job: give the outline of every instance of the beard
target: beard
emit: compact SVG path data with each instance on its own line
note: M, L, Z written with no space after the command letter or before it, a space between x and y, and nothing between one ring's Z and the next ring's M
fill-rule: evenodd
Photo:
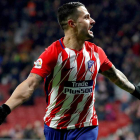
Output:
M84 40L89 40L94 38L93 32L89 30L88 31L86 30L82 30L78 32L77 35L78 38Z
M92 31L88 31L88 34L86 36L86 40L89 40L94 38L93 32Z

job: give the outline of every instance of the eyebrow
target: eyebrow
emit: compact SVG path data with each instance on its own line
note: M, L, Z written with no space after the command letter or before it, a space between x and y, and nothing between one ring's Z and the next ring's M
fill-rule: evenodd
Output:
M84 17L87 16L91 17L90 16L90 14L88 13L84 15Z

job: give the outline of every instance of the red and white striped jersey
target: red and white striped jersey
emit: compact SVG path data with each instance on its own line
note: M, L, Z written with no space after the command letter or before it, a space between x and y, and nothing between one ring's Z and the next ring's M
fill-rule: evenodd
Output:
M63 38L59 39L51 45L43 52L35 63L31 73L35 73L39 75L44 78L45 84L45 89L47 101L46 113L44 117L44 121L47 126L57 129L71 129L83 127L87 126L98 125L98 121L94 105L95 99L95 87L97 75L99 69L102 71L108 70L112 65L112 64L108 59L103 50L99 47L92 43L85 41L85 44L82 50L78 51L71 49L65 47L63 43Z

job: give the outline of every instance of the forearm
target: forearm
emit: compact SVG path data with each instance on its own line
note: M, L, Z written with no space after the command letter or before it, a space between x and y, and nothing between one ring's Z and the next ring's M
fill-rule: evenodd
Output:
M29 99L29 98L32 94L34 90L28 82L25 81L19 85L15 90L11 96L6 102L5 104L7 104L10 108L12 110L19 106L20 105L28 99Z
M11 110L12 110L19 106L20 105L30 97L34 91L36 87L40 84L41 81L43 81L43 78L40 76L36 74L32 73L31 72L27 79L18 86L15 90L11 96L6 102L5 104L9 106Z
M7 116L8 115L12 112L11 111L20 105L25 101L31 96L35 89L43 79L42 77L36 74L32 73L31 72L27 79L18 86L15 90L11 96L4 104L0 106L0 125L2 124Z
M117 70L116 74L113 74L115 75L111 78L110 79L111 81L122 89L130 93L133 93L135 89L134 85L130 82L128 80L124 74L118 70Z
M122 89L130 93L133 93L135 89L134 85L130 82L128 80L124 74L122 72L115 68L114 64L112 67L113 68L111 68L108 70L104 72L101 73L105 76L111 81Z

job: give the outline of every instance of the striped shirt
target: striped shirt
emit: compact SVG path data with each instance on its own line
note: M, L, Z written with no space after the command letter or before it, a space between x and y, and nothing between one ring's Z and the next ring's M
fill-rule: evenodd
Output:
M71 49L65 47L63 43L63 37L52 44L43 52L35 63L31 73L35 73L39 75L44 78L45 89L47 101L46 112L44 118L45 124L52 128L59 129L70 129L79 128L83 127L88 126L98 125L98 121L94 105L95 99L95 90L96 80L99 69L102 71L108 70L113 64L110 62L102 49L94 44L86 41L82 50L78 51Z

